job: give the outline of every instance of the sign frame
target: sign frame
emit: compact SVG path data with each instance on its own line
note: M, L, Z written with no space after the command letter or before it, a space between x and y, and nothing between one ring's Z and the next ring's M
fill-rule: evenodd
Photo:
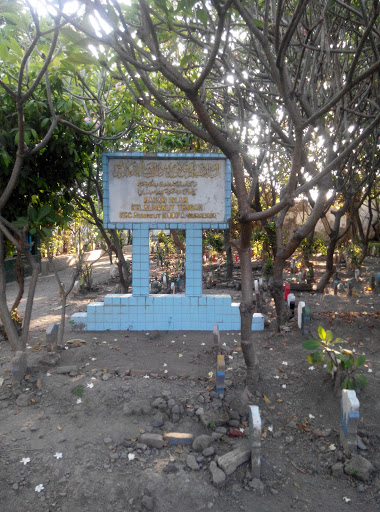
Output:
M114 229L137 229L145 226L151 229L188 229L190 226L202 229L227 229L229 226L228 222L231 216L231 163L225 155L218 153L151 153L129 152L114 152L112 153L103 153L102 158L103 182L103 224L105 228ZM118 219L118 223L110 220L110 205L112 200L110 182L110 163L114 160L124 160L122 159L137 160L155 160L159 161L170 160L223 160L225 169L224 176L224 201L224 216L223 220L211 221L207 219L195 222L179 220L163 220L133 221L133 219Z

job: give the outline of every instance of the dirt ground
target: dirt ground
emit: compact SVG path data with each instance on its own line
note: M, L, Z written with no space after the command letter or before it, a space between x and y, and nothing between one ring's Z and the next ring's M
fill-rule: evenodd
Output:
M276 332L273 302L266 291L262 310L266 320L265 331L253 333L260 363L260 383L253 397L244 390L244 368L239 332L221 332L221 341L226 360L226 390L223 400L215 391L216 356L211 332L71 332L67 321L64 337L65 348L54 355L48 354L45 345L45 329L50 323L59 321L60 309L54 274L39 277L27 353L29 369L18 398L12 393L10 363L13 356L5 340L0 343L0 512L80 512L172 511L191 512L200 510L273 512L293 510L297 511L372 512L380 509L380 297L368 289L370 273L380 271L380 259L368 258L350 298L344 290L335 297L331 286L325 295L295 291L297 300L303 300L311 307L312 333L321 325L348 341L350 346L368 358L360 372L368 378L367 386L357 394L360 401L359 454L372 464L373 470L363 482L356 471L344 474L345 457L339 442L340 405L330 378L323 367L310 368L302 343L308 336L302 334L294 320L289 321L280 333ZM221 483L213 479L215 464L224 453L248 445L247 430L248 405L259 405L262 420L261 483L253 479L246 461ZM86 310L87 304L113 291L115 283L109 280L109 262L105 258L97 262L94 273L96 291L84 296L70 297L67 315ZM192 434L198 443L172 445L163 434L173 432ZM344 283L354 275L343 268L339 275ZM7 286L10 300L16 295L16 284ZM239 292L229 287L224 291L238 300ZM61 273L63 282L69 282L69 269ZM323 260L316 262L317 277L322 268ZM203 292L224 293L220 288Z

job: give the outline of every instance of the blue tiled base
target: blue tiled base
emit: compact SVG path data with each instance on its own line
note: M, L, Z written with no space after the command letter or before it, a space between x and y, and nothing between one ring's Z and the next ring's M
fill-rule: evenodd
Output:
M105 296L104 302L90 303L87 308L87 313L77 313L71 316L72 330L102 331L107 330L132 330L136 331L151 330L212 330L214 324L218 324L220 330L239 330L241 325L240 318L239 303L232 303L230 295L204 295L200 297L192 297L181 295L158 295L142 296L112 294ZM252 320L252 331L264 331L264 318L262 314L254 313Z

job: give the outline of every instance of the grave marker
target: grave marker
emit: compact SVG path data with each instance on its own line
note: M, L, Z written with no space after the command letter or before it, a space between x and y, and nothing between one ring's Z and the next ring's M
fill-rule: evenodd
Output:
M295 301L295 295L291 293L290 292L287 298L287 304L290 309L290 303Z
M334 295L336 296L338 293L338 281L336 280L334 280Z
M359 410L360 404L355 391L345 389L342 390L341 409L341 423L340 438L343 449L346 456L350 456L357 453L357 431L359 420Z
M352 281L349 281L348 284L348 296L352 296L353 286L353 285Z
M251 472L253 478L260 479L261 467L261 441L262 427L260 414L258 406L249 406L249 440L251 455Z
M376 289L376 279L374 274L371 275L370 287L373 293L375 293Z
M218 351L220 348L220 334L218 324L214 324L213 328L213 332L214 346Z
M299 329L302 329L302 324L303 308L305 307L305 303L304 301L300 301L298 304L298 325Z
M355 271L355 280L358 281L359 279L360 273L360 269L356 268Z
M216 393L220 394L224 396L225 380L225 360L224 355L218 355L217 357L217 361L216 382Z
M50 324L46 330L46 339L45 337L47 349L49 351L55 351L57 346L58 330L58 324Z
M377 273L376 284L377 293L379 296L380 292L380 272Z
M305 305L305 306L302 310L302 330L303 334L309 334L310 332L310 326L311 322L310 311L309 307Z
M289 282L285 282L284 289L284 300L287 301L287 298L290 292L290 284Z

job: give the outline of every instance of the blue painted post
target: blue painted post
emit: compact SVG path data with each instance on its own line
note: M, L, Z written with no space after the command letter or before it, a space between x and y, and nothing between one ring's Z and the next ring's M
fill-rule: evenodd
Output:
M195 297L202 297L202 228L195 225L189 225L186 230L186 296Z
M225 383L224 385L225 375L225 360L224 355L218 355L217 358L217 362L216 383L216 393L220 394L224 396L224 391Z
M132 292L133 296L145 296L149 295L149 227L143 225L140 227L136 227L133 231L133 239L132 252L133 256L132 261Z

